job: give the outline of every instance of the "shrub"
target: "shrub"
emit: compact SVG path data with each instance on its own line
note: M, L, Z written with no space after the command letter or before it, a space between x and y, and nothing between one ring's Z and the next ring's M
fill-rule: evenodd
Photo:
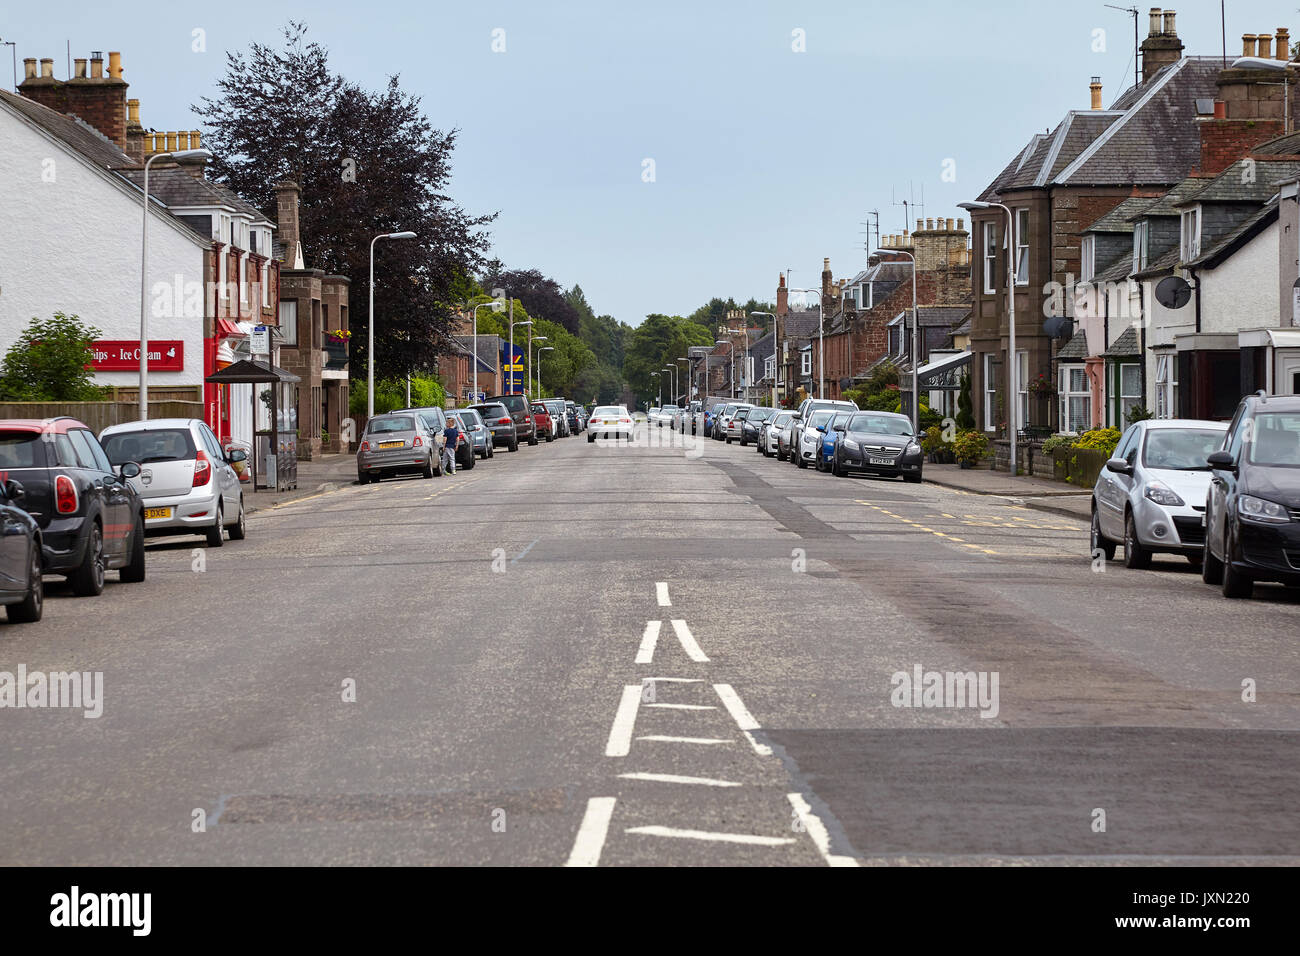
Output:
M1096 428L1083 433L1071 444L1074 449L1091 449L1103 451L1109 456L1115 449L1121 437L1121 431L1116 428Z
M1072 446L1077 436L1057 433L1051 436L1045 440L1042 446L1042 452L1046 455L1050 455L1056 448L1068 448Z
M973 465L979 462L987 454L988 444L988 438L983 432L976 430L966 430L958 433L954 442L954 453L959 462L967 462Z
M1127 413L1126 418L1128 424L1133 424L1140 421L1148 420L1154 417L1153 412L1144 406L1135 406Z
M927 454L932 454L940 450L944 445L941 428L937 425L933 425L925 430L921 444L923 452Z

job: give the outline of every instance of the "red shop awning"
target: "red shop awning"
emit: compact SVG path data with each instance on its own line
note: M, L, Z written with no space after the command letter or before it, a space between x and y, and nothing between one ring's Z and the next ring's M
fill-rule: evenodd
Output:
M216 339L245 335L236 322L225 318L218 318L216 328Z

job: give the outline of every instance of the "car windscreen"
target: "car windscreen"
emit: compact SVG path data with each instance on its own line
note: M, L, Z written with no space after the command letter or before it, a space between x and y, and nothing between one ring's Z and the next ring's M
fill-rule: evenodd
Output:
M832 416L832 412L828 410L814 410L808 419L808 428L814 430L820 426L827 424Z
M1147 431L1143 447L1143 465L1149 468L1194 471L1210 469L1205 459L1222 446L1224 430L1201 428L1172 428L1152 428Z
M547 406L539 403L532 406L532 410L533 414L550 416Z
M755 408L750 411L746 419L751 422L760 422L768 420L773 415L773 410L769 408Z
M475 428L479 427L483 424L476 410L458 410L455 414L462 419L463 424L470 428Z
M498 419L504 417L508 417L508 411L504 405L497 404L489 405L474 406L474 408L482 412L483 416L487 419Z
M909 436L913 434L910 421L905 418L892 415L872 414L855 414L848 420L847 431L851 433L859 433L904 436Z
M8 469L13 468L44 467L44 458L39 449L40 432L18 431L0 431L0 468Z
M607 406L597 407L592 413L593 417L619 417L624 414L623 410L619 407Z
M1253 421L1253 440L1249 443L1248 460L1251 464L1269 466L1300 467L1300 413L1266 412L1257 414Z
M793 414L788 412L784 412L773 417L772 424L774 427L778 427L788 425L793 418Z
M513 413L528 412L528 406L523 397L518 395L501 397L500 402Z
M120 432L105 436L101 443L111 463L116 466L129 462L143 464L174 461L191 460L196 459L196 450L190 430L186 428L176 428Z
M415 430L414 420L407 416L388 417L371 419L367 426L367 433L374 434L401 432Z

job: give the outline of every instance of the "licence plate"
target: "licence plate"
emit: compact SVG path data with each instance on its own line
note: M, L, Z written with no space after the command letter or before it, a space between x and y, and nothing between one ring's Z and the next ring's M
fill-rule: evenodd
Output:
M172 508L168 507L163 507L159 508L146 508L144 512L144 516L146 520L159 519L170 519L172 515Z
M382 442L377 446L381 449L401 448L405 446L405 441L389 441L387 442Z
M869 459L869 463L873 465L893 465L895 460L887 458L876 458L874 457Z

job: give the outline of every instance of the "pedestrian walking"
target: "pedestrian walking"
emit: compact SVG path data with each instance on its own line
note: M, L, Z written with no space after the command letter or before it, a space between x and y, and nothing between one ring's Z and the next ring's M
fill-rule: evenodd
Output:
M445 440L443 451L443 465L446 473L454 475L456 462L456 450L458 445L460 433L457 419L453 416L447 416L447 426L443 433Z

